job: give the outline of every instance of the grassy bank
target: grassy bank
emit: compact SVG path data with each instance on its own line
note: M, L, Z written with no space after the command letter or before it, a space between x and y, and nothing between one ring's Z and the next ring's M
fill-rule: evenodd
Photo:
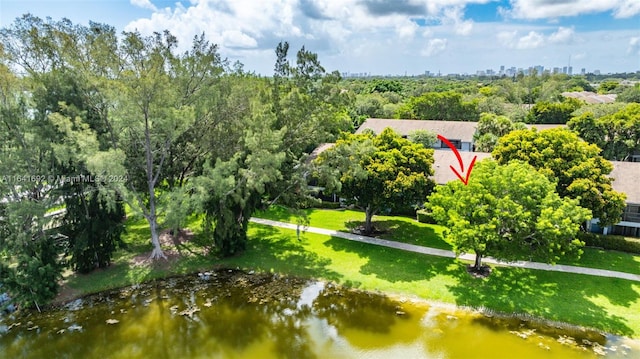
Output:
M380 238L403 242L441 249L452 249L452 245L444 240L442 234L446 227L416 222L413 218L393 216L374 216L374 225L386 231ZM557 264L563 264L640 274L640 255L592 248L584 248L582 258L575 260L562 260ZM364 215L361 211L342 210L308 209L307 214L310 226L348 232L352 227L361 224L364 220ZM294 223L297 219L283 207L275 206L266 211L260 212L255 216L263 218Z
M205 239L197 235L191 241L178 246L179 255L172 258L169 262L132 264L140 253L147 253L152 249L148 242L149 235L144 221L131 221L127 223L128 232L125 237L128 248L119 251L113 267L86 275L73 275L68 278L68 285L78 293L93 292L140 282L172 274L187 273L219 266L278 273L330 280L362 289L375 290L466 306L483 307L502 312L522 312L554 320L592 327L619 334L640 337L640 283L623 280L582 275L501 267L496 267L487 279L474 279L466 273L465 264L453 259L434 257L344 240L305 232L298 241L295 231L250 224L250 241L246 252L238 256L221 260L206 256L200 245ZM394 237L404 232L403 240L416 244L439 243L441 249L448 244L441 239L441 227L418 224L410 219L391 217L378 218L404 230L395 231ZM310 213L311 225L328 228L345 227L345 221L333 212ZM355 216L354 220L362 220L361 213L344 211L339 216Z

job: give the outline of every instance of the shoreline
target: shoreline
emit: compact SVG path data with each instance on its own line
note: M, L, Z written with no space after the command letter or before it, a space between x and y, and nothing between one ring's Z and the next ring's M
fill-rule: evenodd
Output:
M597 328L544 318L524 312L503 312L484 307L474 307L434 300L407 293L377 290L362 289L327 279L315 277L308 277L287 273L277 273L257 270L249 268L232 268L228 266L220 265L206 270L199 270L188 273L170 273L166 276L159 277L140 282L94 292L82 293L66 298L57 298L42 308L42 313L51 310L61 310L70 303L79 299L132 287L142 284L147 284L172 278L194 276L207 272L239 272L242 276L265 275L294 278L310 282L322 282L350 290L380 295L402 304L409 303L413 305L426 306L435 309L450 312L463 312L473 315L477 315L496 320L516 320L536 328L546 327L572 334L569 336L601 336L605 342L613 337L640 343L640 336L635 337L612 333ZM33 314L36 309L30 308Z

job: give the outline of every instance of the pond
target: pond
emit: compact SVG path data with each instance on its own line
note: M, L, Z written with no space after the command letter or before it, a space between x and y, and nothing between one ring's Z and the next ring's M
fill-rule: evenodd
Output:
M214 272L166 279L91 296L71 302L61 308L0 317L0 353L7 358L318 358L596 358L640 357L640 344L635 340L576 329L563 329L526 320L485 315L476 312L410 300L394 299L378 294L343 288L334 284L266 274L251 274L233 270Z

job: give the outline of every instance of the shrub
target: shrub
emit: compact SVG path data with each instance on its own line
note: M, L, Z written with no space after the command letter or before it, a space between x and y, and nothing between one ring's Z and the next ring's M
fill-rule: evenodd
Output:
M593 233L579 232L577 237L582 241L584 241L586 246L597 247L610 250L616 250L629 253L640 254L640 240L638 239L627 238L617 235L605 235Z
M314 208L329 209L337 209L341 208L341 206L340 202L321 201L317 203L315 203L311 206Z
M436 220L432 217L432 213L430 211L423 209L421 209L416 211L416 215L418 222L422 223L435 224L436 224Z

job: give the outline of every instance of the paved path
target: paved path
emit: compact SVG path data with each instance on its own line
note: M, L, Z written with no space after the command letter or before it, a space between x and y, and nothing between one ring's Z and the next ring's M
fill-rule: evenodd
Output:
M358 242L366 243L424 254L443 257L456 258L456 254L452 251L420 246L399 242L342 232L333 230L314 227L306 227L303 229L307 232L325 235L342 238ZM622 272L567 265L552 265L543 263L526 261L508 262L500 262L490 257L484 257L483 262L504 266L561 272L574 273L605 277L618 278L640 282L640 275ZM296 230L300 228L295 224L258 218L251 218L252 222L265 225ZM466 254L459 257L460 259L473 261L475 257L473 254Z

